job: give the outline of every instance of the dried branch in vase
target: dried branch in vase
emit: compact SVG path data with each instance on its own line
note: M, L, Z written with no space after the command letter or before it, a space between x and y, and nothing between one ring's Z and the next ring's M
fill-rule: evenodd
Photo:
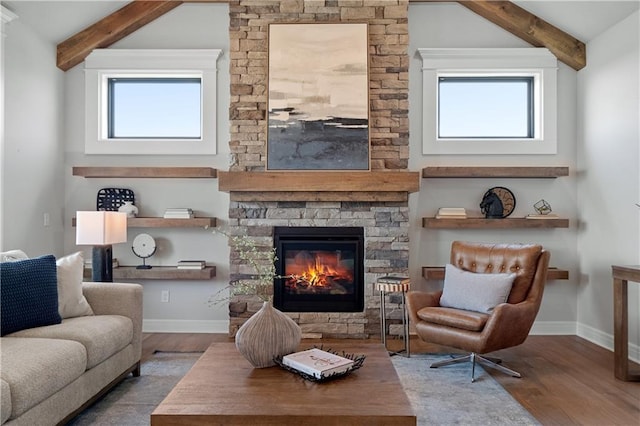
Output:
M247 269L250 273L233 275L230 284L208 298L208 305L212 306L227 302L235 296L246 295L256 296L263 301L271 301L273 294L273 280L280 278L288 278L276 274L275 263L277 259L274 247L262 245L255 239L246 235L235 235L223 230L217 229L212 232L227 236L232 252L232 257L236 257L237 261Z

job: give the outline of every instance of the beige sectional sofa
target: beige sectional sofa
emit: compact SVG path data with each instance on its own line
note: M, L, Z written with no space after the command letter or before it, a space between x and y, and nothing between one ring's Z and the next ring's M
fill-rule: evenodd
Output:
M54 425L66 422L129 374L138 376L140 371L142 315L142 287L137 284L113 283L82 283L82 292L93 314L61 319L61 323L25 329L5 335L0 338L0 423L8 425Z

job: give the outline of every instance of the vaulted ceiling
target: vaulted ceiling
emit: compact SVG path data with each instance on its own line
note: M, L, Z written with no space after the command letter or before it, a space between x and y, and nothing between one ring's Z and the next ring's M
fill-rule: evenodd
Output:
M82 62L93 49L107 47L125 37L143 26L186 2L200 2L223 3L227 0L179 0L145 1L140 0L132 2L58 44L57 49L57 66L65 71ZM510 1L479 0L467 1L462 0L458 3L536 47L546 47L561 61L579 71L586 65L586 48L584 43ZM412 2L424 2L430 0L408 0Z
M640 9L640 0L557 0L551 1L529 0L495 1L481 0L407 0L411 3L456 3L469 9L533 45L547 47L562 61L578 71L586 65L585 45L580 39L588 42L614 24ZM42 1L2 0L3 5L18 13L21 20L30 25L45 38L56 42L66 37L58 46L58 67L66 71L83 60L93 48L107 47L143 26L184 3L227 3L228 0L168 0L153 1L133 0L140 5L133 6L122 0L110 0L102 2L86 1ZM82 22L96 22L82 29ZM101 19L100 11L109 14ZM121 5L125 6L116 10Z
M558 59L576 70L580 70L586 66L586 48L584 43L519 6L509 1L479 1L457 1L462 5L488 20L526 41L536 47L547 47Z

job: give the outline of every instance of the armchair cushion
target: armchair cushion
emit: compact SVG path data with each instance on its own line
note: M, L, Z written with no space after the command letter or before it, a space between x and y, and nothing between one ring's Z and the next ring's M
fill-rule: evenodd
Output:
M441 306L485 313L490 313L498 304L507 302L516 274L514 273L474 273L462 270L457 268L451 264L447 264L445 268L445 275L443 292L440 302Z
M417 315L420 320L430 323L472 331L482 331L489 318L490 314L445 307L426 307L418 310Z

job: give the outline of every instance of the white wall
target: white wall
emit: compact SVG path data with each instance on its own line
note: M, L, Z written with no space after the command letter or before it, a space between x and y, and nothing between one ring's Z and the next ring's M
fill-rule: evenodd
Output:
M569 270L570 280L548 281L543 301L533 332L551 334L575 334L575 323L577 316L577 301L578 264L576 243L576 71L559 62L558 81L558 153L554 155L422 155L422 85L421 60L417 52L418 48L441 47L531 47L527 43L456 3L409 4L409 6L410 60L410 170L420 170L426 166L448 165L505 166L544 166L554 165L570 166L570 176L554 179L422 179L420 192L410 196L411 250L410 267L413 283L424 289L440 288L441 282L427 281L421 277L421 266L442 265L448 262L451 242L458 239L473 241L500 242L531 242L540 243L551 252L551 265ZM570 228L541 230L525 229L485 230L479 229L457 230L430 230L421 227L421 217L433 216L439 207L464 207L473 214L481 216L479 204L485 191L494 186L505 186L514 192L517 202L513 217L521 217L535 212L532 205L542 197L549 202L556 213L570 219Z
M639 13L636 12L587 44L587 67L579 72L578 113L579 144L578 157L578 212L580 224L578 238L581 277L578 298L578 311L579 335L613 349L613 307L611 265L640 264L640 209L633 204L640 201L640 102ZM640 360L640 326L638 284L629 283L629 311L630 357Z
M63 124L64 74L56 66L56 46L44 41L31 29L23 24L18 17L3 28L4 92L4 139L2 161L2 204L0 246L1 250L22 249L32 257L50 253L63 255L63 221L64 191L63 166ZM49 226L44 226L44 214L49 216Z
M229 158L229 69L228 4L184 4L109 47L113 49L156 48L218 48L223 50L218 62L217 136L217 155L205 156L117 155L84 155L84 78L83 63L66 72L65 127L67 131L65 151L65 251L70 252L81 249L90 257L90 247L75 247L75 228L71 228L71 219L77 210L96 210L96 194L101 188L110 187L130 188L134 191L140 216L161 216L167 207L192 207L199 216L217 217L220 226L226 225L229 205L228 194L217 192L217 179L88 179L71 176L71 167L80 165L123 166L207 166L227 171ZM207 304L207 298L228 284L228 246L225 238L203 229L168 229L128 228L129 243L114 245L114 255L122 265L140 265L142 260L134 256L130 248L133 237L142 232L152 235L159 244L158 252L146 263L160 266L175 265L179 259L203 259L217 266L217 272L214 281L181 281L147 280L140 281L144 287L144 331L228 332L228 310L225 304L211 308ZM170 303L160 303L161 290L170 291Z

